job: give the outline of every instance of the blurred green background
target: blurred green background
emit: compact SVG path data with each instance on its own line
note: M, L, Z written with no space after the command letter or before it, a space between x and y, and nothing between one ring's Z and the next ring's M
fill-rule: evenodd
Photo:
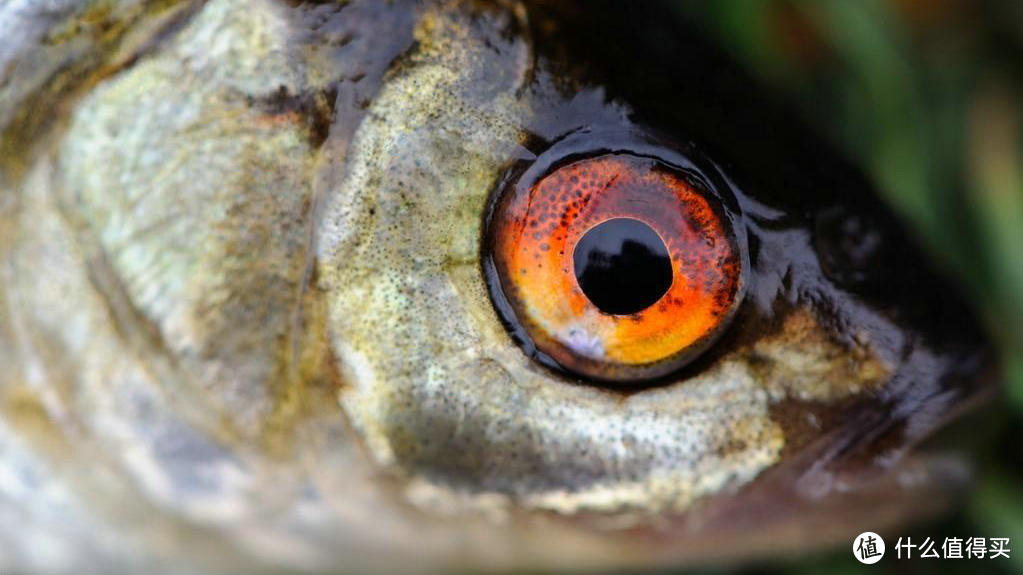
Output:
M1001 348L1005 372L1003 392L992 405L952 434L980 436L976 490L960 511L935 523L905 529L918 542L928 535L941 541L945 536L1011 537L1011 560L888 560L869 566L854 562L850 548L755 568L755 572L809 573L948 572L1023 573L1023 450L1017 443L1023 424L1023 0L673 0L681 14L703 28L763 82L788 97L814 126L844 149L876 182L888 201L913 227L938 261L963 280ZM894 540L888 540L888 554L894 554Z

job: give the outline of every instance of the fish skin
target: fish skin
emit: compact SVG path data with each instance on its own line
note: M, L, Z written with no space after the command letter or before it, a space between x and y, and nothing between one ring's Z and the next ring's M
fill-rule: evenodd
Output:
M722 160L757 252L751 257L751 292L731 331L701 364L658 387L623 393L580 384L532 364L512 341L491 306L479 263L484 212L496 183L511 166L541 157L558 141L589 145L600 136L654 149L662 144L630 139L640 104L609 97L601 84L557 75L551 38L533 29L558 13L542 5L461 2L292 5L271 0L214 0L204 3L68 3L51 13L13 3L0 9L0 30L26 27L9 49L0 92L0 191L0 361L0 571L29 572L339 572L558 569L585 570L727 560L841 540L862 525L888 525L941 506L962 488L967 472L958 459L906 455L907 448L983 392L992 376L984 341L973 332L922 331L902 294L863 292L827 275L810 224L791 213L875 215L872 200L791 200L774 186L761 194L740 163ZM26 74L29 49L46 37L65 39L46 48L35 73ZM72 25L100 18L108 35ZM954 303L951 289L935 283L935 291ZM886 511L866 516L864 501Z

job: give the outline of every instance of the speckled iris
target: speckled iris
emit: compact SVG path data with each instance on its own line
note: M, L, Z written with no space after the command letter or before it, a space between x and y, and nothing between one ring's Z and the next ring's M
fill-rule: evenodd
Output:
M558 167L536 181L511 187L498 199L488 230L492 255L500 286L516 322L522 326L537 348L567 370L594 379L622 382L644 380L668 374L696 356L727 324L737 304L742 284L742 256L730 223L715 200L682 172L652 158L620 153L581 159ZM623 250L615 266L619 277L602 282L616 281L623 290L631 283L635 293L620 293L598 302L592 286L583 287L576 257L577 248L599 228L624 226L633 221L631 233L638 238L643 227L656 235L657 241L643 240L654 248L634 251L627 259ZM655 256L658 244L666 256L667 281L658 283L659 264L638 260ZM648 302L643 298L658 290Z

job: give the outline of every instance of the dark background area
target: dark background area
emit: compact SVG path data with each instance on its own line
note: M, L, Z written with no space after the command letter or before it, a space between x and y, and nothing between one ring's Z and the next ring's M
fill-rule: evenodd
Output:
M671 0L679 16L696 24L761 82L775 90L872 178L884 197L922 242L934 261L960 279L998 345L1005 371L1000 392L991 404L945 431L938 440L969 452L976 461L976 487L958 511L935 522L906 527L904 534L918 543L928 536L940 543L946 537L1010 537L1011 560L893 560L895 540L889 540L886 559L871 567L854 562L850 547L743 569L750 572L826 573L1023 573L1023 450L1018 443L1023 416L1023 0L827 0L823 1Z

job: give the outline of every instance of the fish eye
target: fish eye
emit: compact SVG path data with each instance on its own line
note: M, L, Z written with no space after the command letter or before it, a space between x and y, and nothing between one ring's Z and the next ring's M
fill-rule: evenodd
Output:
M641 383L673 373L700 355L727 328L744 295L746 248L735 228L736 215L722 196L728 192L712 185L697 170L675 165L660 157L624 151L603 152L557 160L558 150L551 151L556 160L541 157L536 168L504 183L496 193L486 228L485 261L491 298L500 314L528 355L543 364L586 379L620 384Z

